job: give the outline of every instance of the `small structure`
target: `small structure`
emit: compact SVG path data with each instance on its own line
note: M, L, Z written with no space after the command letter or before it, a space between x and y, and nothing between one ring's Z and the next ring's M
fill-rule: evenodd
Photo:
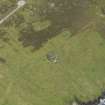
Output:
M77 105L79 104L75 101L71 103L73 104L71 105Z
M24 0L20 0L17 2L17 6L20 7L24 6L26 3L26 1Z
M48 60L48 61L56 63L58 59L57 55L53 52L48 52L46 56Z

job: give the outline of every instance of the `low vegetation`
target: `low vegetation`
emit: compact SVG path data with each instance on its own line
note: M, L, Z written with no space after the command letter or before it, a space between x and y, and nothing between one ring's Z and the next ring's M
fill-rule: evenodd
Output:
M75 97L83 102L94 99L99 96L100 96L101 92L105 90L105 63L105 44L104 29L105 23L104 25L105 16L104 12L105 2L104 0L27 0L27 4L2 24L0 26L0 105L68 105L68 103L71 105L73 100L75 100ZM0 0L0 18L6 16L12 9L16 8L16 4L17 0ZM48 56L49 52L54 52L54 56L57 55L57 62L55 63L49 60ZM50 58L52 58L52 54L50 54ZM56 57L53 57L55 61Z

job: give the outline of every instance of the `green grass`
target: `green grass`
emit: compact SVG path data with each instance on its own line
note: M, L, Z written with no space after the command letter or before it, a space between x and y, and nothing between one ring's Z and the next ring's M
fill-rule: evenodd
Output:
M98 32L91 27L83 31L72 37L71 38L71 34L67 31L54 38L49 40L43 47L36 51L32 52L32 47L28 47L24 48L18 40L17 40L19 33L18 29L13 25L8 27L4 27L4 29L8 31L8 36L10 39L9 43L6 43L1 40L0 39L0 44L3 45L3 48L0 48L0 57L6 58L7 62L6 64L0 64L0 105L68 105L67 103L70 101L74 100L75 96L81 100L86 101L92 99L93 99L99 95L105 88L105 63L104 65L105 59L105 41ZM59 56L59 60L57 63L53 63L49 62L46 58L46 54L50 51L54 51ZM32 0L30 0L31 4Z
M0 85L1 89L0 90L0 96L1 96L0 100L0 104L7 105L47 105L51 105L55 104L64 105L67 101L71 100L75 97L77 97L82 100L87 100L93 98L95 98L104 88L105 84L104 71L105 67L104 65L105 57L104 52L105 54L105 45L104 41L100 36L99 34L93 31L89 31L89 32L86 31L74 37L70 38L69 34L68 33L61 36L59 36L49 41L44 47L37 51L33 53L17 44L18 43L14 42L13 46L6 46L5 49L1 50L1 51L0 55L7 59L7 64L5 65L0 65L1 70L1 74ZM59 56L59 62L56 64L51 63L47 61L46 56L45 56L48 51L55 51ZM15 53L14 48L20 49L16 52Z

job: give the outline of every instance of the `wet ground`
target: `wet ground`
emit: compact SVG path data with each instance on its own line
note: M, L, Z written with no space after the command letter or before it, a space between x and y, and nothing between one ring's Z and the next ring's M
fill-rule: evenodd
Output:
M29 46L33 46L35 50L36 49L40 48L46 42L50 39L56 36L61 33L64 29L68 29L73 34L77 32L79 30L90 21L92 17L90 16L89 15L89 10L91 7L91 2L88 0L48 0L47 5L41 9L40 10L40 14L42 18L41 21L48 20L52 21L51 22L51 25L47 28L43 30L36 32L31 25L31 24L26 28L21 31L21 38L20 36L19 41L21 41L24 47Z
M23 23L27 24L26 27L22 27L20 30L20 34L21 34L18 40L21 42L24 47L30 46L34 46L33 47L35 50L40 48L41 47L50 39L58 35L60 35L61 32L66 29L67 30L71 32L73 37L73 34L77 33L80 29L90 22L94 16L90 15L90 10L91 12L92 8L91 0L47 0L47 2L41 6L39 7L34 7L34 4L32 7L28 12L33 12L34 14L36 10L37 11L37 15L40 16L39 22L43 22L47 20L50 21L51 24L46 28L43 29L39 31L36 31L33 26L31 22L30 23L26 23L24 17L20 15L19 14L15 15L9 19L9 21L4 23L5 26L11 25L15 22L16 26L20 28L22 22ZM34 15L31 16L34 18ZM27 8L26 6L25 8ZM13 19L14 21L12 21Z

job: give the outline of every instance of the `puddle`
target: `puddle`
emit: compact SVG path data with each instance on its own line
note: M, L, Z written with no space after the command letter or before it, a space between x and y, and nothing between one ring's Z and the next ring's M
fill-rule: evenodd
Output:
M46 28L41 28L44 30L36 31L35 31L32 25L33 24L30 24L22 30L20 31L21 35L19 39L19 41L21 41L24 47L30 46L34 46L33 47L35 50L40 48L41 47L50 39L60 34L64 29L68 29L73 34L77 32L79 30L91 20L91 16L89 14L89 9L91 8L90 4L91 6L90 0L48 0L47 4L41 8L39 8L40 10L40 21L50 21L51 23L51 25L50 26Z
M96 27L96 31L100 34L103 39L105 39L105 19L101 19L98 23L97 21Z
M5 59L1 57L0 58L0 65L1 63L4 64L6 63L6 59Z

